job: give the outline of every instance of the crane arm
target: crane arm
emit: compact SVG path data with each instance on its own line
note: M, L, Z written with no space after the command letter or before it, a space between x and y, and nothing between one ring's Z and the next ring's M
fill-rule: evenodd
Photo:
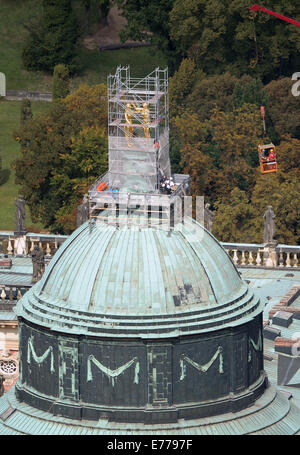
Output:
M255 11L262 11L266 13L274 16L282 20L290 23L299 27L300 27L300 22L282 15L272 11L264 8L256 4L255 4L250 7L250 10Z

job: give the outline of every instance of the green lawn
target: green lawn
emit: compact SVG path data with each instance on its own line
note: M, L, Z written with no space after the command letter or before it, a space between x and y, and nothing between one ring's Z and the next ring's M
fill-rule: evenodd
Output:
M23 68L21 56L22 49L28 33L24 24L28 26L34 17L39 17L41 10L41 0L0 0L0 24L1 36L0 69L6 76L6 90L52 91L52 75L40 72L29 72ZM131 75L135 77L141 77L145 76L158 66L165 68L166 62L162 56L151 48L139 48L100 52L82 48L81 55L83 70L81 74L73 78L71 85L71 90L76 89L81 83L94 84L106 82L108 74L113 73L118 65L131 65ZM18 188L14 183L14 174L9 165L16 157L20 151L19 145L12 139L12 132L19 127L20 111L20 102L15 101L0 101L0 154L2 158L2 169L10 169L10 175L8 181L0 187L0 230L13 230L15 226L15 211L14 200L18 193ZM33 102L32 107L34 115L44 111L49 108L50 104L45 102ZM26 226L33 226L28 212L26 218ZM36 224L37 229L43 227Z
M17 157L20 152L20 146L12 137L13 131L19 127L20 119L20 108L21 102L17 101L0 101L0 154L2 158L2 169L6 169L10 170L9 180L0 186L0 231L15 229L15 208L14 201L18 194L19 187L15 185L14 181L15 179L14 173L10 166L12 161ZM44 102L32 102L32 108L34 116L46 111L50 107L50 103ZM29 212L27 208L26 219L26 226L34 226L30 218ZM41 228L41 225L35 225L36 228Z
M22 48L26 39L28 32L24 26L30 24L34 17L39 17L41 10L41 4L40 0L0 0L0 19L1 41L0 64L0 71L6 75L7 90L17 90L52 91L52 75L47 73L26 71L23 67L21 56ZM109 73L114 72L118 65L131 65L132 75L139 77L146 75L158 66L165 68L166 64L165 59L159 54L154 52L151 48L141 48L127 49L112 51L93 51L83 48L81 52L81 58L83 66L83 70L81 74L74 78L72 82L72 88L78 87L80 83L97 84L95 83L105 82Z
M137 48L116 50L104 51L98 52L100 51L83 49L81 55L82 62L85 69L84 73L72 80L72 87L76 88L81 83L86 83L90 85L101 83L106 83L108 74L114 74L117 66L120 65L125 66L130 65L131 69L131 76L136 77L142 77L147 75L157 67L164 68L167 66L166 61L162 55L154 51L153 48L145 47L147 48Z

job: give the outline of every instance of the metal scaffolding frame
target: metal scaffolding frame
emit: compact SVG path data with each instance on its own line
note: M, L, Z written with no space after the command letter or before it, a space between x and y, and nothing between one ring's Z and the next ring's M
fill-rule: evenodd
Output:
M119 66L114 75L109 75L107 80L108 94L108 127L109 171L100 177L91 187L89 193L89 215L91 221L102 220L114 223L123 223L133 225L145 225L160 226L165 223L169 224L172 217L178 219L181 208L181 197L189 193L190 178L176 173L173 177L176 189L169 195L161 193L160 182L162 176L171 177L171 172L169 154L169 118L168 95L168 72L167 68L163 70L157 68L144 78L133 78L130 74L130 67Z
M168 86L168 68L162 70L158 68L143 78L133 78L130 74L130 66L124 67L119 66L114 75L109 75L107 80L108 90L108 132L109 154L109 167L111 180L110 185L115 187L122 191L159 192L159 180L162 175L170 176L169 145Z

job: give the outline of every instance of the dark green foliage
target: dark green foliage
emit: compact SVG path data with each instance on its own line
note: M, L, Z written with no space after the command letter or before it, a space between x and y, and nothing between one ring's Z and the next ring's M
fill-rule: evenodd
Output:
M2 169L2 158L0 154L0 186L6 183L9 178L10 174L10 170L8 169Z
M228 71L237 76L248 74L254 77L258 77L265 82L283 75L290 75L299 68L299 52L300 48L299 31L296 27L290 26L284 22L261 12L253 17L249 9L250 3L245 0L185 0L184 6L182 0L174 0L173 7L170 12L169 35L179 50L182 58L187 57L193 58L198 68L202 69L206 74L220 74ZM278 0L274 3L269 0L265 0L264 6L290 17L298 17L299 9L295 1L289 0Z
M179 139L175 136L170 135L170 158L172 173L182 173L182 168L180 162L181 162L180 145Z
M11 169L1 169L0 167L0 185L1 185L5 184L8 180L10 176L11 171L9 170Z
M50 229L54 232L69 233L76 227L75 220L77 204L95 179L107 169L107 152L106 111L107 105L104 85L93 87L83 86L71 95L52 104L48 113L25 123L15 135L16 140L21 144L21 155L14 163L17 184L21 185L21 190L30 209L31 217L33 222L41 221L45 227Z
M52 94L53 100L64 98L69 94L70 79L68 66L60 64L55 66L54 70L53 79L53 89Z
M193 89L186 100L186 104L190 111L197 113L200 119L203 120L208 119L212 110L216 107L224 111L228 111L231 105L233 92L238 80L236 77L227 72L221 75L209 76L205 76L197 80Z
M170 29L169 14L173 6L173 0L113 0L122 11L125 18L129 22L121 32L121 39L124 41L128 39L140 41L143 40L152 42L168 59L168 66L171 74L180 63L180 55L174 42L170 37Z
M263 85L261 81L257 79L253 79L244 84L240 82L236 83L233 93L232 98L233 107L235 108L240 107L244 104L254 104L259 107L263 105L267 108L269 100L269 96Z
M290 133L294 137L300 140L300 124L299 120L300 116L300 97L293 96L291 92L293 82L290 77L272 81L265 88L269 96L269 101L267 114L269 115L272 121L272 125L278 138Z
M103 23L104 22L105 22L109 12L111 5L111 1L109 0L95 0L96 6L97 4L100 12L100 17Z
M72 73L79 68L79 62L77 56L78 52L77 43L80 31L77 19L72 8L71 0L43 0L43 15L38 24L30 33L28 41L23 50L22 57L25 68L31 70L40 70L53 71L56 64L67 64Z
M202 75L192 86L186 83L186 78L179 77L180 71L174 74L175 83L170 83L171 99L179 100L177 112L173 108L170 122L176 157L181 156L179 166L183 168L183 173L190 174L193 195L205 195L205 201L211 203L216 213L213 232L220 241L261 243L263 229L262 216L268 205L272 205L276 215L277 240L284 243L295 244L300 242L299 224L300 216L299 205L300 183L300 143L298 136L300 109L299 100L291 94L292 81L288 78L282 78L265 86L258 80L245 75L239 79L229 73L206 77ZM278 173L264 175L260 174L257 148L258 144L268 143L274 141L277 147ZM260 112L261 104L266 108L267 135L263 137L263 127ZM188 97L184 96L189 87Z
M77 7L81 21L83 26L83 30L85 34L90 34L92 31L92 25L100 23L107 26L107 18L111 5L110 0L79 0Z
M23 99L21 103L21 107L20 124L22 127L26 122L27 120L31 120L33 117L32 109L31 105L31 101L28 99Z

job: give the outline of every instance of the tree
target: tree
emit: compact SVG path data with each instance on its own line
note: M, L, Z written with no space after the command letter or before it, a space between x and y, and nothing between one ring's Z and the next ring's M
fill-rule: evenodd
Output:
M173 121L174 127L177 131L177 136L180 143L180 155L181 157L180 166L184 174L189 174L191 179L191 192L192 196L204 195L206 188L206 179L208 171L212 165L212 160L208 154L203 153L203 152L209 133L207 125L199 120L196 114L191 114L185 113L182 117L176 117Z
M255 212L250 202L246 192L236 187L232 189L229 195L229 202L223 202L220 200L216 201L214 205L215 209L215 216L213 226L213 233L220 241L227 242L239 242L254 241L253 234L253 230L251 224Z
M194 61L191 59L183 59L178 70L170 79L169 84L169 98L170 116L177 115L181 113L186 106L186 103L185 103L187 95L192 91L193 85L197 75Z
M123 16L127 19L127 24L121 32L121 38L124 42L128 39L139 41L150 41L160 51L167 57L169 68L171 75L180 62L180 58L175 44L170 37L169 30L169 14L173 5L173 0L113 0L122 12Z
M300 181L300 140L293 138L289 135L287 135L282 138L282 140L280 144L277 148L278 174L280 181L284 181L291 177L294 177Z
M252 14L249 10L250 3L246 0L186 0L183 7L182 0L174 0L173 7L170 12L169 34L171 39L175 42L182 58L186 57L193 58L198 68L202 69L206 74L219 74L228 70L235 75L250 74L266 81L272 80L275 76L288 75L297 70L299 61L300 40L294 27L290 27L285 23L271 16L261 13ZM298 6L291 0L277 0L276 7L267 0L264 7L272 7L281 13L291 17L298 17Z
M25 124L15 135L21 145L21 155L14 163L17 184L21 185L21 190L30 209L31 217L34 222L40 221L47 228L55 232L70 233L70 226L74 226L75 220L72 216L81 198L93 180L103 173L105 160L107 160L107 145L106 138L107 110L106 87L101 84L93 87L83 86L67 97L54 103L46 114L40 116ZM62 221L63 217L69 221L65 226Z
M257 232L257 236L255 240L261 242L263 233L262 217L268 205L272 205L274 212L276 216L275 221L276 229L275 238L278 242L290 244L299 244L300 240L300 185L298 177L292 175L282 182L280 174L268 174L259 176L252 194L251 203L254 211L256 215L253 221L253 230Z
M236 188L231 191L229 198L219 198L214 204L216 214L213 231L219 240L228 241L261 243L263 239L263 224L262 217L268 205L272 205L276 216L275 222L276 226L276 233L275 237L278 242L290 244L300 244L300 238L300 160L300 141L287 136L277 149L277 154L279 165L278 173L264 174L257 173L255 177L255 184L252 190L246 192Z
M107 17L109 13L111 6L111 1L109 0L97 0L96 2L98 6L100 13L101 18L101 22L105 25L107 25Z
M245 104L252 104L258 106L268 106L269 100L269 96L262 83L259 79L252 79L247 83L237 82L234 89L232 97L232 102L234 109L242 106Z
M180 117L176 117L173 121L180 144L181 166L184 172L191 175L192 189L192 195L205 195L210 198L211 202L220 198L223 202L227 201L233 188L237 187L242 190L249 191L254 187L258 163L257 146L261 132L259 114L255 105L243 105L243 107L227 113L216 108L212 110L209 120L201 121L197 115L186 113Z
M217 108L225 112L232 109L232 98L235 87L239 79L227 72L222 75L206 76L198 78L191 92L187 97L186 104L191 111L197 113L198 116L202 121L207 120L211 117L211 113L214 108ZM250 80L248 76L247 81Z
M221 151L220 160L220 165L222 176L223 185L227 186L230 179L231 184L240 180L242 186L237 185L242 189L248 189L253 179L253 168L258 167L257 148L261 134L261 125L259 115L255 105L245 104L241 107L231 112L225 113L216 109L213 112L210 120L213 131L213 140L219 147ZM226 175L225 169L230 173Z
M79 0L84 9L84 31L86 34L90 33L90 30L92 23L97 22L107 26L107 18L111 5L111 0Z
M56 100L61 98L65 98L69 93L69 87L70 83L69 70L67 66L62 64L59 64L54 67L53 81L53 85L52 96L53 100Z
M43 14L39 22L35 28L30 30L29 38L23 49L22 54L23 62L26 69L31 70L40 70L53 71L56 64L64 64L69 66L71 73L80 67L79 62L77 57L78 51L77 43L80 32L79 25L70 0L43 0Z
M300 126L299 122L300 114L300 105L299 98L293 96L291 90L293 82L290 78L284 78L272 81L264 87L269 96L268 113L279 138L287 134L299 139L300 139Z
M33 117L32 109L31 105L31 101L27 98L26 98L22 100L21 105L20 124L22 126L27 122L25 121L32 119Z
M74 208L78 207L78 202L84 193L86 193L94 181L107 170L108 166L107 143L107 138L106 129L92 126L81 130L79 134L76 138L71 138L71 147L66 152L60 156L61 160L61 165L57 168L53 169L51 185L56 188L56 197L63 201L61 206L55 214L55 221L53 227L57 230L66 232L67 229L75 230L76 226L74 215Z
M3 170L2 165L2 157L0 154L0 186L6 183L9 178L10 174L10 169L4 168Z

